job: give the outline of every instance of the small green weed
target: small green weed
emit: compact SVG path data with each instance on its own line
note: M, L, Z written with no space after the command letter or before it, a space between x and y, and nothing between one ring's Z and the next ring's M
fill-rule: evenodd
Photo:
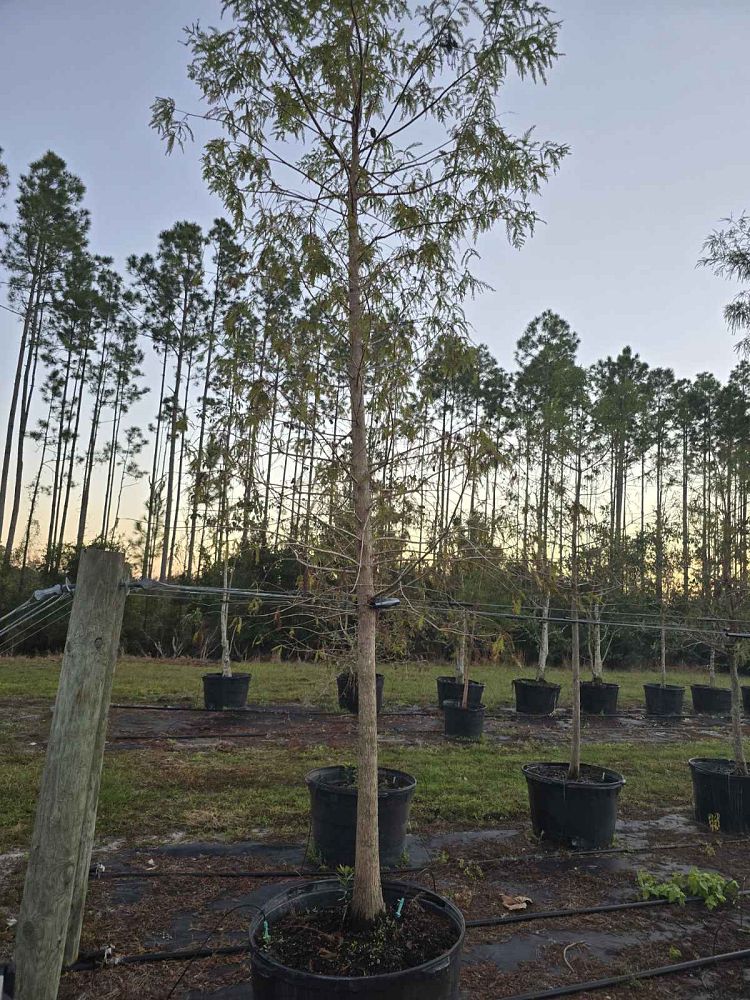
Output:
M672 874L668 880L659 882L656 876L644 871L638 873L637 879L642 899L657 898L684 906L688 896L701 898L709 910L713 910L720 905L735 900L740 887L735 880L725 878L717 873L691 868L687 874L677 872Z

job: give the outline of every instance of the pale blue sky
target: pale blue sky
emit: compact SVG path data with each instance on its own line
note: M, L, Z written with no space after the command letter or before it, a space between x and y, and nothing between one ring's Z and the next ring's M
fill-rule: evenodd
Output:
M513 344L530 318L547 307L561 312L580 333L584 363L630 344L652 364L672 365L681 376L709 368L724 377L735 357L720 311L733 289L694 265L704 236L722 216L748 206L750 62L750 5L744 0L559 0L554 6L563 22L560 45L565 54L545 87L511 85L502 99L519 130L536 123L540 136L570 142L574 151L541 196L540 209L547 222L521 253L508 249L500 233L483 241L481 273L497 289L469 307L477 338L488 343L502 364L511 365ZM183 104L190 102L191 88L185 77L186 50L180 44L180 27L191 20L216 21L218 6L213 0L64 0L0 0L0 140L13 177L49 147L60 153L87 184L94 249L123 261L128 252L152 250L159 230L184 217L206 224L222 209L203 189L196 150L169 158L148 126L149 104L155 95L173 94ZM0 362L5 366L16 350L17 331L13 317L0 311ZM0 407L4 407L8 378L0 383Z

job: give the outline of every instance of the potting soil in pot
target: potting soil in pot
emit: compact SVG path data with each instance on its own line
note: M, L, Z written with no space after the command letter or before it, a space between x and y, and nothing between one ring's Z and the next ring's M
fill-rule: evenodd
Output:
M379 917L372 926L362 930L356 930L346 925L346 909L340 907L289 913L273 924L270 940L266 943L265 952L288 967L320 975L354 977L380 975L415 967L445 954L459 940L455 926L435 912L424 908L417 900L412 900L403 906L400 918L390 909Z

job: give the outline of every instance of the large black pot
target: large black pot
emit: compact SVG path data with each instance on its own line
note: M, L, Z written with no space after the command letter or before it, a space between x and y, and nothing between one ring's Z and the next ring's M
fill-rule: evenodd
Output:
M516 705L516 711L521 714L544 715L551 715L556 708L560 692L560 685L529 679L514 679L512 683L514 688Z
M728 715L731 710L731 693L729 689L713 687L706 685L691 685L692 702L694 711L699 714Z
M459 701L446 700L443 705L444 711L444 732L446 736L478 742L482 738L485 709L483 705L475 706L470 706L464 709Z
M745 713L750 715L750 686L744 686L744 684L741 688L742 700L743 709Z
M711 825L717 822L720 832L750 832L750 776L734 773L735 761L721 758L691 758L689 762L692 778L695 818L699 822Z
M619 685L614 683L607 683L600 681L587 681L580 684L580 701L581 711L586 714L597 715L615 715L617 711L617 705L619 689Z
M244 708L247 702L248 691L251 675L246 673L236 673L227 678L220 673L209 673L203 675L204 703L206 710L235 710Z
M462 702L463 697L464 683L448 676L437 677L438 708L442 709L446 700ZM485 685L479 682L470 679L468 693L468 707L475 707L480 706Z
M356 785L340 784L350 770L340 765L315 769L308 773L305 779L310 793L312 838L316 852L322 863L328 867L353 866L355 857L357 794ZM411 801L416 787L416 779L405 772L379 767L379 775L387 780L387 786L378 790L378 819L380 862L382 867L394 867L401 863L404 854Z
M616 771L587 764L581 765L581 771L587 781L569 781L567 777L568 765L560 763L534 763L523 766L523 771L527 782L532 823L535 835L548 841L569 846L595 849L609 847L613 841L617 816L617 802L620 791L626 780Z
M460 962L465 930L464 917L454 904L431 891L413 884L386 881L382 888L387 907L395 907L400 899L410 900L419 895L420 904L443 916L456 929L456 941L449 951L421 965L399 972L367 977L335 977L318 975L288 968L269 955L263 947L264 922L273 938L275 922L290 912L304 912L314 908L341 905L341 885L335 878L297 884L273 897L263 911L254 916L250 926L250 957L252 969L253 1000L334 1000L355 996L367 1000L457 1000L459 993Z
M356 674L346 671L337 676L338 703L340 708L344 709L354 714L358 714L358 683ZM379 714L382 709L384 675L376 673L376 709Z
M648 715L667 717L681 716L683 707L684 687L676 685L662 685L655 683L644 684L646 711Z

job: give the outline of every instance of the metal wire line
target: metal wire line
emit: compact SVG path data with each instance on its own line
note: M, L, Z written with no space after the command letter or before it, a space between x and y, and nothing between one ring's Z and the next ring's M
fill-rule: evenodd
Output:
M46 611L50 608L59 603L63 595L58 595L52 603L38 604L33 606L27 610L23 617L12 622L0 630L0 638L9 634L35 620Z
M34 623L32 627L20 636L12 636L0 650L0 655L4 655L21 643L35 636L44 630L52 627L62 621L69 615L72 605L72 601L64 601L64 597L59 599L65 602L65 606L61 610L59 607L46 610L46 614ZM59 605L59 601L55 601L55 605Z

